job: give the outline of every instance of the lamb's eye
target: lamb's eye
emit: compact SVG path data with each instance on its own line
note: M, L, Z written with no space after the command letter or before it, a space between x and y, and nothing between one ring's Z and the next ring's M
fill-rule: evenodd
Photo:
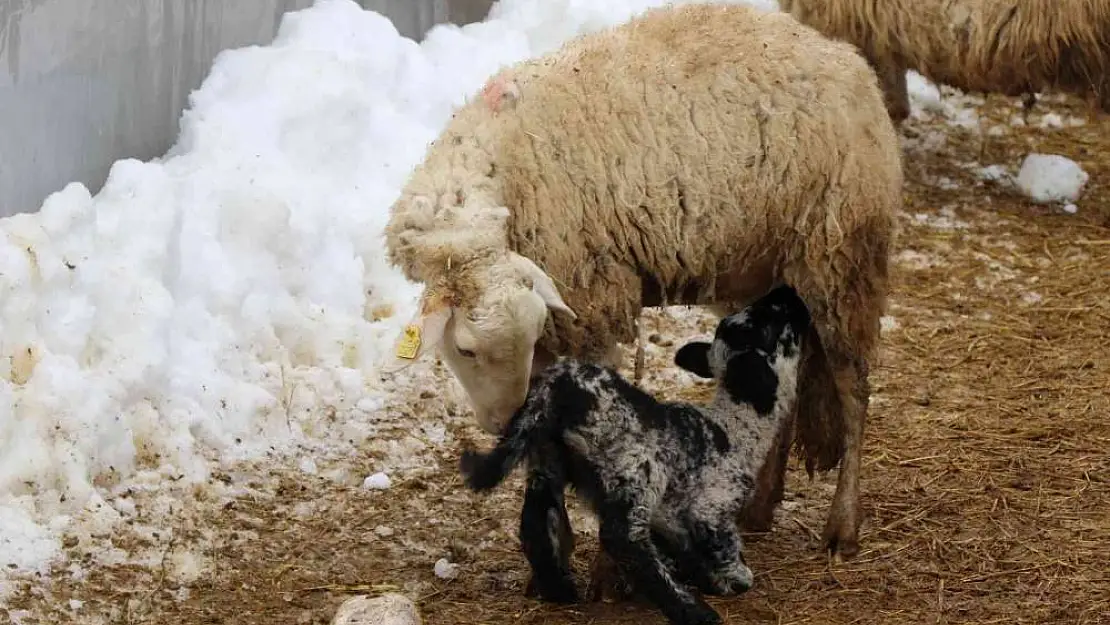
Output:
M466 358L471 359L475 357L475 352L465 349L458 348L458 352L462 357Z

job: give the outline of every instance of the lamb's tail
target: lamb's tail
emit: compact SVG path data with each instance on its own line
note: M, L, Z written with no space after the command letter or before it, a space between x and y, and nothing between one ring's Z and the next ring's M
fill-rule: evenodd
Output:
M554 432L550 432L553 421L549 418L547 402L539 400L531 393L528 400L514 415L507 430L503 433L495 447L487 453L470 450L463 451L460 461L460 469L466 486L472 490L479 492L491 490L501 483L526 456L533 445L542 440L549 439Z

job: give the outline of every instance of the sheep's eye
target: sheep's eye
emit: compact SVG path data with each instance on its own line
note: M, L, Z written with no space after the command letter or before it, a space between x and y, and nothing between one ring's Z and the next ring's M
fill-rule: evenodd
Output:
M475 357L475 352L471 350L464 349L458 348L458 352L462 357L466 358L471 359Z

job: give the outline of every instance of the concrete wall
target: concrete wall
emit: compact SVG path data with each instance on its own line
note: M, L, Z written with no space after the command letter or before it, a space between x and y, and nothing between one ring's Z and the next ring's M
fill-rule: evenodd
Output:
M0 0L0 217L37 210L46 196L72 181L84 182L94 194L101 186L112 163L121 158L151 159L164 153L177 135L179 117L189 93L200 85L218 51L272 40L284 12L309 7L314 0ZM484 18L493 0L360 0L361 5L389 16L403 35L419 39L433 24L449 21L462 24Z

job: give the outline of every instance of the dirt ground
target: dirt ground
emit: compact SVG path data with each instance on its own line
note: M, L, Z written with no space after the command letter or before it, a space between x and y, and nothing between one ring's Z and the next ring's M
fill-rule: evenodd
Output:
M835 472L812 481L792 462L785 499L771 534L750 537L747 558L757 576L755 589L740 598L709 600L732 623L821 624L1110 623L1110 347L1110 119L1097 119L1079 102L1057 98L1038 104L1025 128L1010 128L1006 120L1020 113L1017 99L995 98L975 110L1007 128L984 144L982 132L957 125L973 99L954 99L949 110L905 125L906 201L890 308L867 433L863 479L865 519L857 558L830 563L817 542L835 482ZM358 478L345 481L307 475L291 462L240 470L252 481L250 494L230 500L195 491L177 512L161 513L166 535L124 533L111 540L124 553L151 548L162 554L148 565L95 565L76 578L62 569L49 585L31 584L12 601L25 623L104 623L285 625L326 623L347 596L397 589L418 600L427 624L663 624L657 611L628 602L555 607L522 596L528 569L514 538L520 501L520 477L488 498L461 491L455 467L460 442L488 443L435 389L412 393L410 409L391 412L395 437L415 436L414 420L447 417L445 442L423 442L425 465L399 472L390 491L365 491L357 485L388 449L367 445L365 456L335 460ZM1003 185L980 181L973 167L1001 163L1014 172L1029 151L1063 154L1078 161L1092 177L1077 214L1031 204ZM696 397L705 391L667 373L673 344L713 327L707 316L670 309L650 315L656 345L650 350L648 387L668 396ZM576 509L581 584L596 547L595 525ZM1037 125L1047 112L1087 119L1084 125L1044 128ZM447 582L432 574L437 558L458 563L458 577ZM76 562L92 557L73 546Z

